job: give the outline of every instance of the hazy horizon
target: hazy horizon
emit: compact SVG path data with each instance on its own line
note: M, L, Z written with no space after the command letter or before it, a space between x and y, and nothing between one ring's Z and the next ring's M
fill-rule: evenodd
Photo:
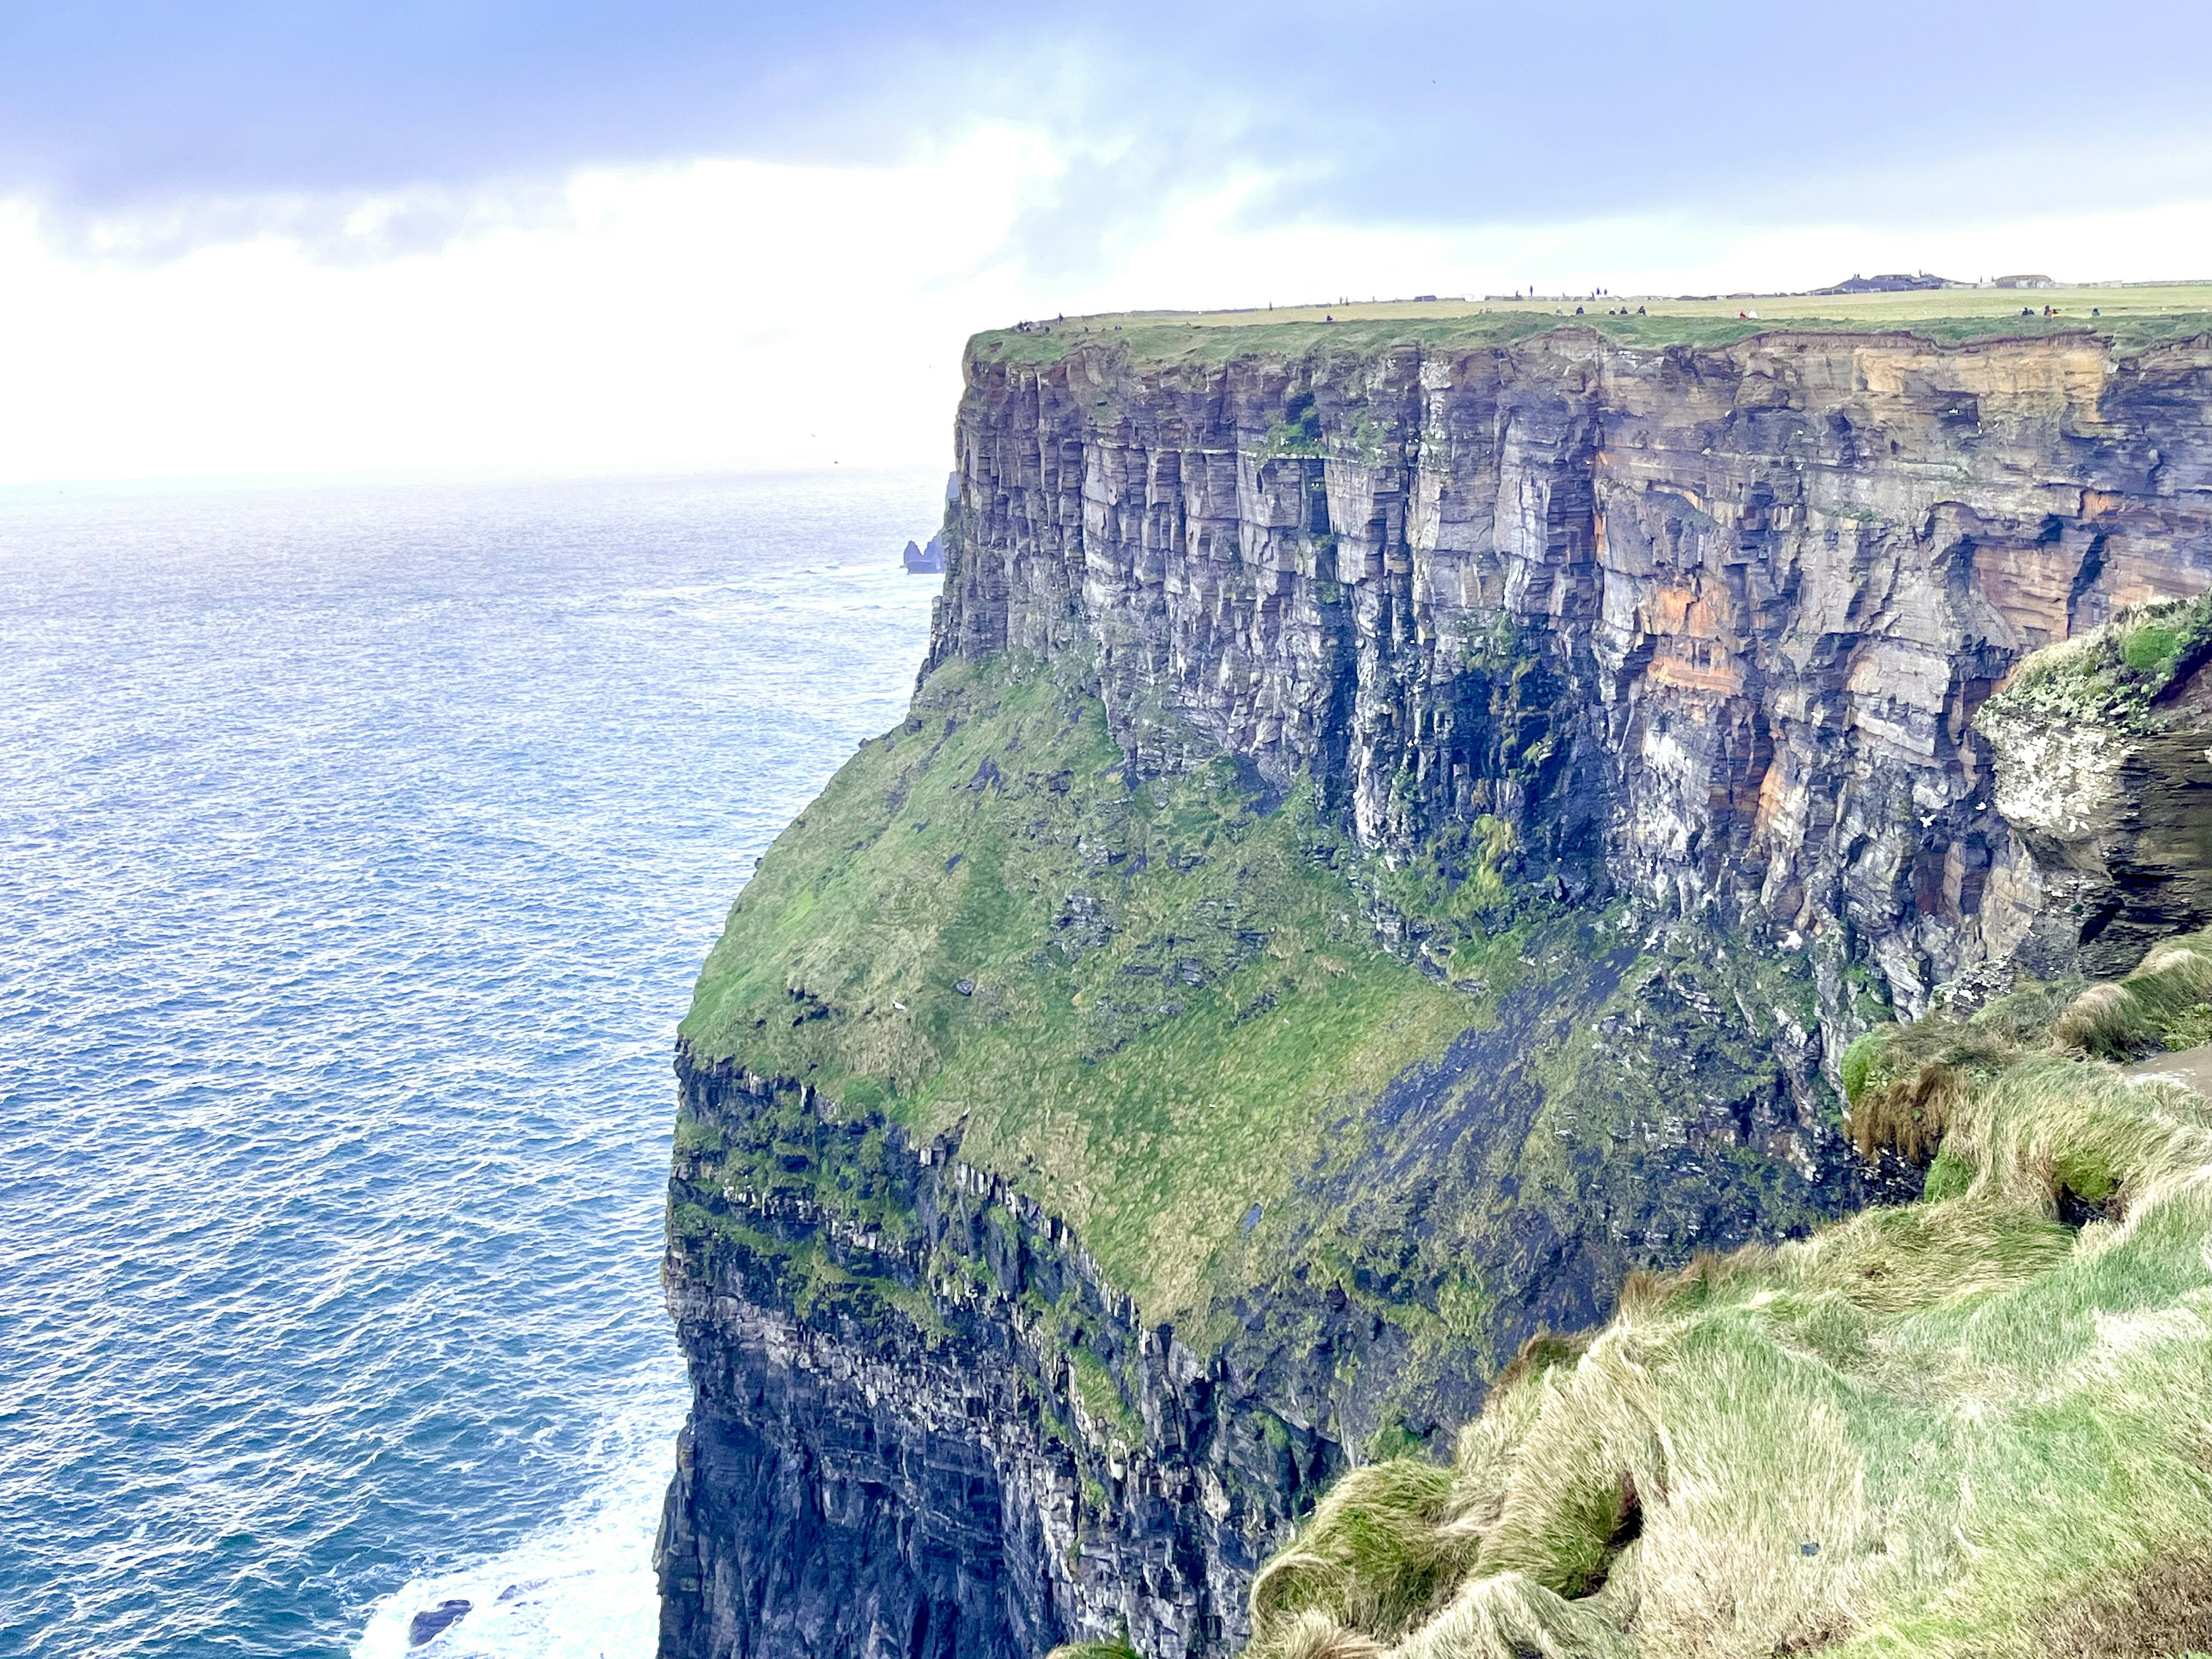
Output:
M1505 6L1405 5L1349 19L1320 6L1028 9L949 3L811 10L673 0L552 9L418 0L378 10L40 1L0 20L0 286L13 395L0 423L0 480L258 475L453 467L628 472L942 461L966 337L1030 316L1426 294L1790 292L1886 270L2154 281L2212 269L2212 118L2200 94L2212 46L2179 5L2137 3L2091 22L2051 4L1984 15L1882 3L1838 14L1601 4L1563 21ZM2051 56L2118 53L2127 70L2071 80L2063 125L2023 112L2020 89L2048 75Z

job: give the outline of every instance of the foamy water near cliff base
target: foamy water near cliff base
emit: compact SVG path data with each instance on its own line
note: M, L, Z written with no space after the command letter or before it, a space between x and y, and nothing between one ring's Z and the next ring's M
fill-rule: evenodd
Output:
M354 1659L396 1659L412 1652L428 1659L650 1659L657 1645L658 1590L652 1559L673 1442L689 1401L682 1377L654 1365L629 1380L635 1396L611 1419L587 1454L594 1471L585 1493L556 1521L512 1549L462 1569L416 1577L378 1605L353 1653ZM471 1603L469 1612L428 1643L410 1649L408 1626L417 1612L458 1598Z

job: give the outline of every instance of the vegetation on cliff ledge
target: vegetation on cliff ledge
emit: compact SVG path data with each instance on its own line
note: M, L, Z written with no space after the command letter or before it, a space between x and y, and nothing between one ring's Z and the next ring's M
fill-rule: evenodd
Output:
M1891 1028L1856 1051L1852 1079L1863 1106L1887 1093L1942 1100L1941 1149L1922 1202L1869 1212L1800 1242L1701 1259L1668 1276L1633 1280L1611 1323L1592 1337L1534 1345L1461 1437L1448 1469L1414 1461L1359 1468L1253 1587L1255 1659L1511 1659L1511 1656L1841 1654L2165 1656L2212 1647L2212 1103L2171 1080L2062 1053L2087 1005L2139 992L2178 1018L2176 965L2212 963L2207 939L2177 941L2129 988L2094 988L2064 1006L2054 1043L2034 1028L2057 999L2039 987L1976 1020ZM1896 1115L1888 1133L1917 1137L1932 1126ZM2212 975L2192 979L2200 1012Z
M2212 593L2191 599L2155 600L2132 607L2108 623L2038 652L2023 662L2000 693L1985 704L1980 718L1989 721L2023 719L2045 726L2057 720L2090 723L2122 734L2141 732L2155 702L2212 653Z
M821 1111L899 1124L916 1144L957 1134L962 1159L995 1172L1073 1229L1109 1280L1199 1352L1237 1345L1345 1370L1353 1416L1326 1431L1359 1444L1403 1413L1422 1425L1462 1408L1536 1323L1595 1317L1622 1273L1696 1248L1796 1233L1860 1201L1823 1083L1809 960L1692 927L1646 933L1621 902L1575 903L1510 872L1511 835L1484 823L1396 868L1352 845L1310 781L1281 792L1226 758L1166 778L1133 777L1094 691L1070 672L998 658L938 669L900 728L864 746L768 854L703 971L681 1035L692 1061L810 1086ZM825 1164L785 1176L763 1163L717 1178L806 1197L857 1229L897 1224ZM1348 1306L1390 1363L1360 1383L1361 1350L1328 1348Z
M1333 1102L1377 1093L1393 1075L1445 1042L1478 1013L1468 997L1376 948L1352 891L1330 867L1342 849L1305 793L1279 801L1226 761L1179 777L1133 785L1095 697L1040 666L994 663L941 669L917 696L904 726L865 746L769 854L704 969L681 1036L700 1059L734 1056L756 1073L808 1082L849 1111L878 1110L927 1139L964 1125L963 1157L1018 1178L1046 1207L1071 1222L1116 1281L1163 1314L1188 1306L1205 1258L1255 1207L1273 1205L1314 1158Z

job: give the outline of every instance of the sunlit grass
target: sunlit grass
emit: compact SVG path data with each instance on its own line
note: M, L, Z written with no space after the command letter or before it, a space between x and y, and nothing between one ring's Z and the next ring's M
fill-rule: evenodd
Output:
M1601 298L1452 299L1285 306L1203 313L1134 312L1041 320L1032 331L993 330L975 337L969 350L986 361L1050 362L1079 347L1120 347L1135 360L1211 362L1256 354L1300 356L1316 349L1365 350L1400 343L1435 346L1497 344L1565 325L1593 329L1627 343L1720 343L1782 328L1853 332L1904 331L1944 341L2017 335L2035 337L2093 329L2126 348L2212 330L2212 283L2027 289L1960 289L1856 295L1606 296Z
M1958 1067L1938 1167L1946 1196L1856 1218L1797 1243L1702 1260L1678 1274L1631 1281L1616 1318L1580 1352L1558 1347L1496 1391L1482 1419L1463 1431L1444 1496L1420 1479L1362 1471L1346 1504L1328 1503L1259 1581L1254 1654L1278 1659L1394 1653L1404 1659L1507 1659L1516 1653L1765 1655L1807 1650L1924 1655L2179 1652L2212 1632L2212 1106L2191 1093L1999 1034L2000 1021L1899 1044L1898 1064ZM1366 1514L1361 1498L1403 1492L1395 1518ZM1455 1584L1438 1584L1436 1559L1468 1562Z

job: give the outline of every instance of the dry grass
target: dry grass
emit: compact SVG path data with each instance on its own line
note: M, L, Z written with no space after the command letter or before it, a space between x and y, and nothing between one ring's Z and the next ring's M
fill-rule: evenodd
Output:
M2167 1049L2182 1033L2199 1025L2208 1002L2212 1002L2212 935L2200 933L2160 943L2123 980L2089 988L2073 1000L2052 1025L2052 1041L2063 1052L2117 1061Z
M1454 1482L1452 1470L1417 1458L1398 1458L1353 1469L1340 1480L1318 1507L1297 1549L1278 1556L1255 1578L1251 1602L1273 1623L1305 1612L1326 1614L1334 1624L1358 1630L1371 1638L1396 1639L1436 1611L1474 1562L1476 1540L1448 1528Z
M1886 1149L1923 1166L1933 1158L1947 1126L1963 1106L1976 1084L1996 1074L2019 1057L2031 1043L2041 1047L2050 1012L2045 1000L2014 996L1966 1021L1937 1013L1911 1024L1881 1026L1853 1045L1843 1062L1852 1139L1862 1155L1872 1159ZM2018 1014L2023 1002L2042 1012L2031 1037L2021 1031Z
M1267 1659L1515 1659L1515 1656L1759 1656L1808 1651L1952 1656L2173 1653L2203 1644L2212 1489L2212 1104L2172 1086L2026 1045L2002 1009L1994 1019L1904 1039L1876 1086L1941 1115L1940 1197L1859 1216L1795 1244L1743 1250L1630 1285L1615 1320L1583 1349L1547 1340L1461 1435L1451 1469L1359 1470L1356 1500L1328 1504L1260 1579L1253 1652ZM2161 1003L2195 972L2193 944L2177 942L2130 980ZM2069 1195L2104 1204L2108 1218L2075 1230L2059 1219ZM1928 1133L1926 1115L1887 1133ZM1411 1493L1395 1520L1375 1511Z

